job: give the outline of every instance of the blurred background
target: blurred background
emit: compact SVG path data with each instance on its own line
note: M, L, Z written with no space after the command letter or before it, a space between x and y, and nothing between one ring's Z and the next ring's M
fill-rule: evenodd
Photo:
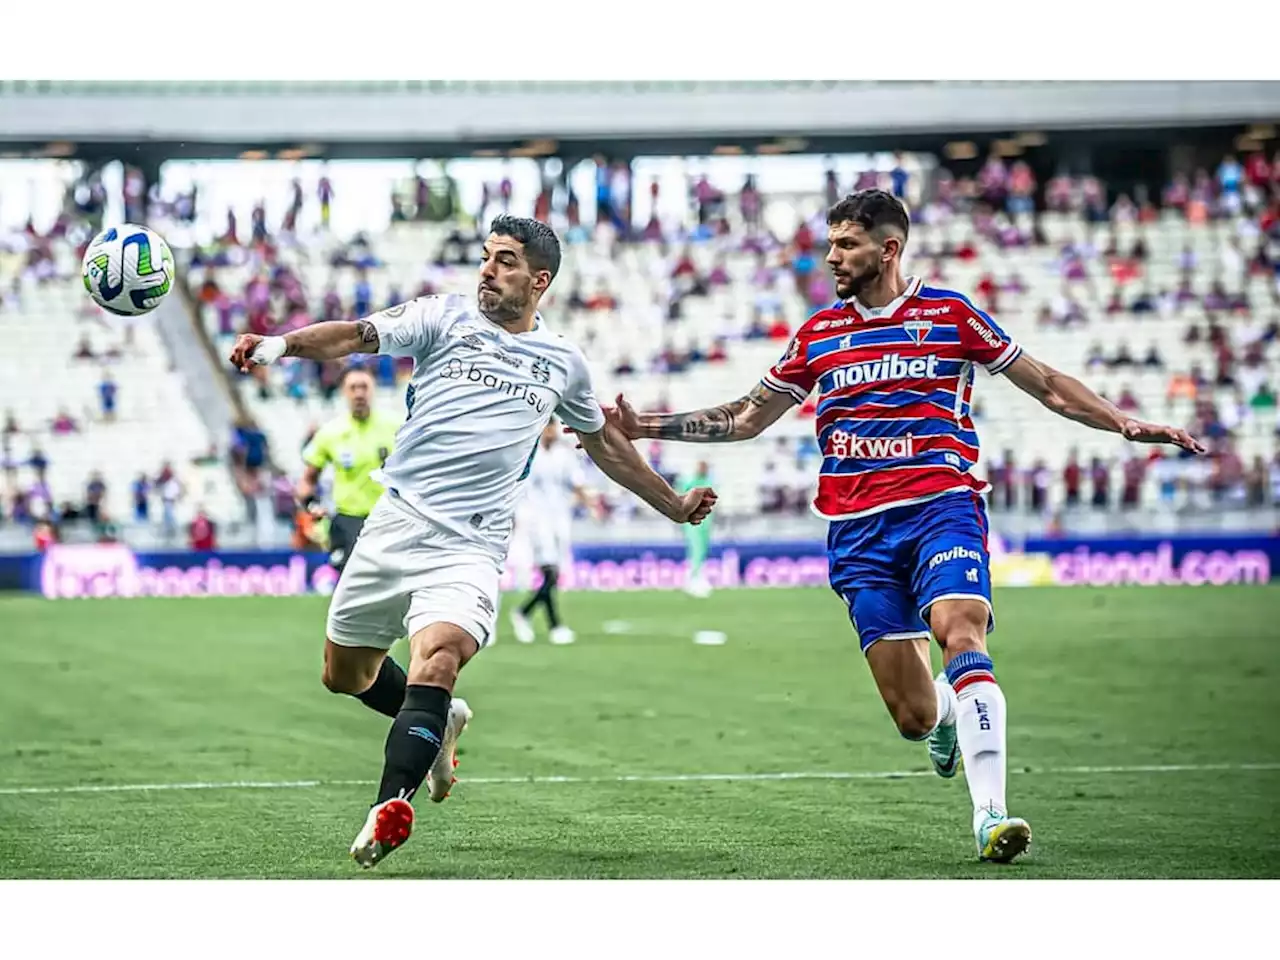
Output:
M337 576L325 561L324 532L297 515L292 495L309 435L344 408L335 388L343 365L291 360L244 377L224 361L238 332L281 333L321 320L352 319L426 292L474 292L478 249L490 217L506 212L550 221L565 243L564 267L542 312L585 348L602 399L624 391L640 409L669 410L716 404L749 391L808 314L834 298L824 261L825 207L850 191L879 186L905 199L913 218L906 270L969 295L1037 356L1078 376L1134 415L1186 425L1210 443L1210 457L1188 459L1058 420L1004 382L981 375L976 406L1000 583L1216 583L1265 581L1280 563L1277 341L1280 325L1280 83L633 82L119 83L0 81L0 555L0 587L63 595L327 592ZM756 442L733 445L643 444L652 466L675 481L706 462L722 496L708 576L714 586L823 584L823 523L807 511L819 464L811 400ZM578 517L569 586L609 589L680 585L681 532L591 471L607 507L604 519ZM88 300L78 276L83 247L99 228L124 221L149 224L168 240L179 262L178 288L154 314L133 320L107 315ZM407 367L373 359L378 408L400 415ZM507 577L519 585L530 567L518 534ZM210 560L261 574L214 578Z

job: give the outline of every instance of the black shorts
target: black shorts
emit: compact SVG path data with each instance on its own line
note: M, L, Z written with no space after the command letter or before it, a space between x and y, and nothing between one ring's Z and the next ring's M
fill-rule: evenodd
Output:
M366 517L340 514L336 514L331 518L329 529L330 551L330 563L338 572L342 570L353 549L365 521Z

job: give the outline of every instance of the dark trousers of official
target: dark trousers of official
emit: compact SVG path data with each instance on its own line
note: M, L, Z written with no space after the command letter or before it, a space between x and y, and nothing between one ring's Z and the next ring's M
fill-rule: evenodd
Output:
M330 563L339 573L343 570L367 517L347 515L338 513L331 518L329 531L330 547Z

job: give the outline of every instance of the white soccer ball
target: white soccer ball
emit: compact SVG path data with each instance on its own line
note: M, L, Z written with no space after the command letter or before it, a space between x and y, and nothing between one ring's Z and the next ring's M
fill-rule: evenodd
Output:
M112 313L124 316L136 316L153 310L170 291L175 277L174 258L166 242L158 234L144 226L123 224L105 230L93 239L86 250L82 265L82 275L85 289L99 306Z

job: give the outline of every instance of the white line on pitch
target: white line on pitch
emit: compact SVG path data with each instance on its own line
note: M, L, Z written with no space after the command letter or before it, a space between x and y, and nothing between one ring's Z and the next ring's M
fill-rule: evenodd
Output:
M912 770L907 771L730 773L591 776L468 777L460 779L462 784L504 785L722 782L892 780L935 776L932 771ZM165 791L258 789L263 790L373 785L375 780L295 780L291 781L242 781L136 784L90 784L59 786L18 786L0 787L0 795L34 795ZM1280 763L1238 763L1234 764L1194 764L1091 766L1044 768L1013 768L1010 772L1020 774L1072 775L1253 771L1280 771Z

